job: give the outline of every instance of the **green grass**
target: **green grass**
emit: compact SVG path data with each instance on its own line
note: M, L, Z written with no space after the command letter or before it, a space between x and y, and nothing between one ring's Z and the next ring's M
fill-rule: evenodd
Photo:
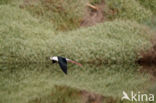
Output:
M156 1L154 0L137 0L138 2L146 8L151 10L155 16L156 14Z
M11 1L9 0L0 0L0 5L9 3Z
M151 84L149 75L138 72L139 67L135 63L140 57L140 52L145 51L151 47L150 39L152 33L149 28L136 22L137 21L144 20L148 17L150 17L150 11L147 11L138 4L139 8L140 11L134 12L137 9L132 9L132 14L127 15L127 17L117 19L86 28L81 28L76 30L65 32L61 32L55 31L59 28L55 22L48 22L48 20L37 17L33 15L26 9L20 9L19 6L12 2L12 3L5 5L0 5L0 64L0 103L63 103L80 103L82 97L78 94L82 89L92 93L97 93L105 97L110 97L119 102L122 95L122 91L124 90L128 92L135 91L147 92ZM62 71L60 70L58 65L49 65L50 61L47 57L57 55L67 57L83 64L83 68L70 64L69 65L68 75L64 75ZM61 15L57 16L59 21L67 22L63 20L61 18L65 19L63 11L61 11ZM65 26L73 24L68 21L71 15L66 18L68 23ZM61 4L61 6L65 7L69 4ZM43 4L40 9L45 9ZM135 4L134 0L129 2ZM130 17L133 13L134 18ZM141 11L142 15L137 13ZM61 89L61 87L65 87L65 89ZM156 90L154 86L152 90ZM124 18L128 19L130 20L124 20ZM77 4L80 5L81 1ZM74 15L78 15L71 13ZM10 65L15 64L17 65Z
M105 1L103 0L90 0L88 1L92 4L99 4Z
M88 1L86 0L80 0L76 2L74 1L76 0L63 0L65 1L59 0L41 0L35 1L31 0L30 3L25 6L24 7L36 17L41 19L46 20L54 24L56 29L59 30L63 31L66 30L70 30L75 29L80 27L80 24L83 19L83 17L86 12L86 5ZM154 8L149 9L147 9L143 6L137 1L133 0L93 0L89 0L89 2L93 4L97 4L103 2L105 2L105 8L104 13L106 18L113 19L113 20L117 18L122 19L136 21L140 23L144 23L142 22L147 21L152 17L152 14L151 9L154 11Z
M79 1L71 0L63 0L65 1L59 0L41 0L35 1L31 0L29 5L27 5L24 7L34 15L38 17L40 17L45 20L47 20L55 25L56 29L59 30L63 30L61 31L75 29L79 27L80 26L80 22L82 19L85 12L85 6L87 2L87 0L77 0Z
M37 19L32 17L29 13L25 11L18 8L11 7L7 5L8 6L0 6L0 24L1 22L0 29L1 29L0 36L0 44L4 44L0 46L0 62L7 63L31 63L47 62L46 57L57 55L64 56L78 61L82 63L91 63L98 64L105 63L112 64L117 63L115 64L128 63L134 63L140 56L138 53L142 50L147 50L150 46L150 40L149 42L151 32L148 28L131 21L127 21L117 20L101 24L91 27L68 32L55 32L55 30L48 22L42 23Z
M43 103L50 103L53 101L54 103L58 103L58 101L63 101L61 100L65 99L64 103L73 103L73 101L79 100L80 96L75 97L75 96L74 95L78 95L78 91L81 90L85 90L91 92L100 94L106 97L111 97L114 99L121 98L123 90L129 92L133 90L134 91L148 92L143 88L145 88L149 85L150 85L148 81L150 76L146 74L141 74L137 72L138 66L122 65L104 65L100 66L84 65L81 69L80 67L69 64L69 66L68 75L66 75L59 69L58 65L54 64L54 65L50 64L52 65L1 65L0 74L0 82L1 80L0 87L0 102L3 103L25 103L34 101L33 103L39 103L34 100L43 100ZM55 88L55 85L60 86L60 87L65 86L69 87L69 89L68 88L61 91L60 89ZM75 94L70 96L71 93L74 93L75 90ZM70 89L71 88L76 88L74 89ZM62 92L65 91L67 92Z
M112 20L117 18L136 21L140 23L144 23L145 21L149 21L149 18L150 20L153 14L154 14L156 10L155 9L156 5L155 7L155 0L88 0L93 4L99 4L103 3L104 8L103 12L104 10L104 16Z
M46 103L44 102L49 103L83 103L82 96L80 95L81 93L82 92L76 89L65 86L61 86L55 85L52 89L48 95L47 93L47 95L43 93L43 96L35 98L36 99L29 100L29 102L27 103Z
M143 22L151 18L152 14L152 12L148 9L146 9L135 0L106 0L106 4L114 13L111 14L111 10L110 13L107 14L110 15L109 18L118 18L125 19L134 20L142 23Z
M152 94L156 95L156 86L154 82L153 86L149 89L149 92L154 93Z

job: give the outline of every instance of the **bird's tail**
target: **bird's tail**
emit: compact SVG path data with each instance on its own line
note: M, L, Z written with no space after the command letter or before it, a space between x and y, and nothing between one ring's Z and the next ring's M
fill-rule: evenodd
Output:
M82 64L81 64L77 62L72 60L69 60L67 61L73 63L82 67Z

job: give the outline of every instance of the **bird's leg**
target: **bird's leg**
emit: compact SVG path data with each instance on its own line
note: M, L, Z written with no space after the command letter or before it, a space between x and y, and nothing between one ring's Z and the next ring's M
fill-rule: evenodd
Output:
M67 61L78 65L82 67L82 64L79 63L75 61L69 60Z

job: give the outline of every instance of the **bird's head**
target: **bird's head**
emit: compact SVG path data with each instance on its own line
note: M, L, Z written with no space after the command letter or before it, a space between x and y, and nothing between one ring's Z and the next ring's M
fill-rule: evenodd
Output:
M53 64L54 63L58 62L58 57L56 56L52 56L54 57L50 57L50 61L51 59Z

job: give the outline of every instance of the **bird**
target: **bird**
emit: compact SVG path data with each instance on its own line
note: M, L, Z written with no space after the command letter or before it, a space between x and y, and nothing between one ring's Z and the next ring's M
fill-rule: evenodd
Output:
M55 62L56 63L58 63L62 71L66 74L67 74L67 64L68 62L73 63L81 67L82 67L82 64L81 64L77 62L64 57L58 56L54 56L50 57L50 59L54 65Z

